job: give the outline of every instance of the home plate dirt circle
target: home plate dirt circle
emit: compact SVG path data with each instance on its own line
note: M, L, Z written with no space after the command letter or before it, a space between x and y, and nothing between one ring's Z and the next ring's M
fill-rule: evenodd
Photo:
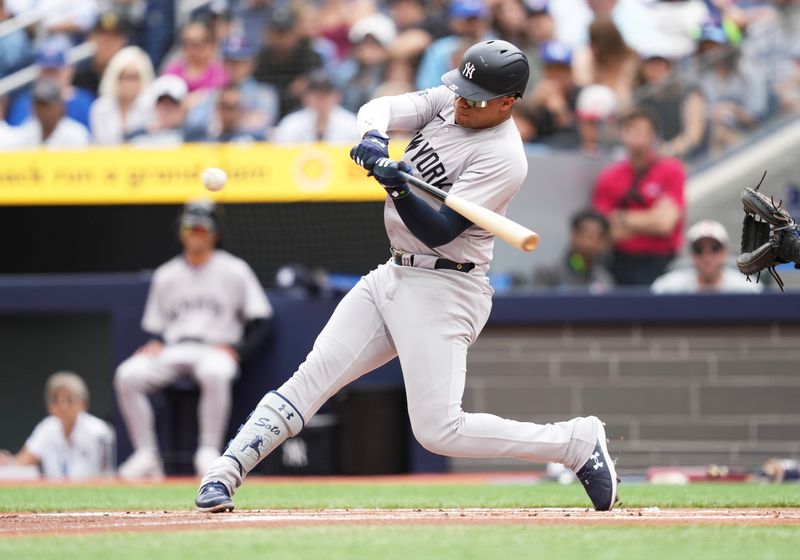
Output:
M800 508L736 509L663 509L655 508L625 508L607 512L597 512L581 508L550 508L496 509L471 508L457 509L337 509L315 510L247 510L221 514L205 514L191 511L87 512L0 514L0 537L48 534L141 531L166 531L244 528L263 528L311 525L452 524L517 524L600 525L800 525Z

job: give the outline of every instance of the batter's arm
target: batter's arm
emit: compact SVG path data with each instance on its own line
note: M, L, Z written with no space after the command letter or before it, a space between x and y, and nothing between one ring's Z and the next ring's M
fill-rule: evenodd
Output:
M444 107L453 102L453 94L446 87L442 87L401 95L380 97L372 100L362 106L357 115L359 134L363 137L369 130L376 130L388 137L388 131L413 131L420 128L433 119Z
M437 210L413 193L406 183L406 179L399 173L411 173L411 168L406 162L398 162L382 157L373 168L373 174L378 181L389 193L397 211L406 226L415 236L428 246L432 248L449 243L471 226L472 222L444 204Z
M470 227L473 223L443 204L438 211L412 192L404 197L394 201L398 213L406 226L413 234L430 248L434 248L449 243Z

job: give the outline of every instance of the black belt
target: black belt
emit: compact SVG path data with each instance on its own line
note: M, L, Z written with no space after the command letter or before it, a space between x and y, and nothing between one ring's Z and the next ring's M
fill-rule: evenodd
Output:
M432 269L439 269L454 270L467 273L477 266L472 262L460 263L442 258L437 258ZM394 263L401 266L415 266L414 259L415 255L411 254L393 253L393 259Z

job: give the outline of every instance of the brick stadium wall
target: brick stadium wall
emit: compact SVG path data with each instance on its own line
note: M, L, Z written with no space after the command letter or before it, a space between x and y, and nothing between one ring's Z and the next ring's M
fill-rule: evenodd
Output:
M733 465L755 469L770 457L800 457L800 326L776 322L762 325L737 326L723 325L667 326L632 324L623 326L563 325L486 329L470 351L464 406L467 411L496 413L516 419L543 422L567 419L579 415L595 414L605 420L620 470L640 471L651 465ZM518 461L454 460L449 464L454 471L524 469L527 465Z

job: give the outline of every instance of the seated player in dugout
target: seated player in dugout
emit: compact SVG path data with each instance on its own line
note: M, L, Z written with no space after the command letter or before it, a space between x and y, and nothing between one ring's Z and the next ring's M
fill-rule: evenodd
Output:
M49 415L38 424L19 452L14 455L5 450L0 450L0 478L5 467L37 466L45 478L53 480L80 480L113 475L115 439L114 431L109 424L88 412L89 400L89 391L82 378L73 372L57 372L49 377L45 386L44 400Z
M614 463L608 451L604 425L595 415L545 424L515 421L487 413L468 413L461 407L467 372L467 352L488 319L493 291L487 277L495 236L424 194L413 193L400 171L417 175L449 192L502 215L526 178L528 163L518 129L511 117L512 107L525 90L529 75L529 61L517 47L505 41L490 39L467 48L458 67L441 76L443 85L414 93L374 99L360 108L357 121L362 139L351 151L351 159L370 172L386 191L384 218L393 256L363 277L339 304L302 365L281 387L266 394L224 451L202 478L195 503L199 511L218 512L233 510L233 493L252 469L287 438L298 434L324 403L346 385L398 356L401 364L412 432L423 447L440 455L470 458L514 458L536 463L559 462L574 472L597 510L610 510L616 501L617 479ZM413 135L400 163L388 158L389 136L396 133Z
M142 328L153 337L119 366L114 377L114 384L119 405L134 451L119 469L119 477L128 480L158 479L164 476L163 463L159 451L154 423L154 413L146 395L169 385L182 376L189 376L198 384L200 392L198 411L199 442L194 458L195 471L201 475L218 456L227 434L231 403L232 384L239 373L240 363L265 342L272 330L272 308L255 274L245 261L219 248L221 224L220 211L212 201L202 199L187 202L179 218L182 253L160 266L154 273L143 315Z

